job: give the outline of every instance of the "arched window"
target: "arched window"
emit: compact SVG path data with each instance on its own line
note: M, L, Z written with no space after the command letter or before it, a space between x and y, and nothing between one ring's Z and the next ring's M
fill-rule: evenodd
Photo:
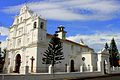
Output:
M19 23L19 19L17 19L17 23Z
M37 26L37 22L34 22L34 23L33 27L36 28Z
M74 48L73 44L72 46L71 44L71 50L75 49Z
M71 60L70 69L71 67L70 71L72 72L75 72L74 67L74 60Z
M20 19L21 23L22 21L22 16Z
M18 46L22 45L21 44L21 38L19 38L17 42Z
M43 29L44 25L44 22L41 22L40 28Z

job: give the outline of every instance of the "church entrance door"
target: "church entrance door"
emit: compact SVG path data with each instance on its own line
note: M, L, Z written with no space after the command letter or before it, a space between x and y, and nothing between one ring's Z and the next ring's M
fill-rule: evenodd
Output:
M21 55L19 54L16 55L15 64L15 71L13 72L18 73L19 73L19 71L21 63Z
M71 67L70 71L72 72L75 72L74 67L74 60L71 60L71 66L70 69Z
M107 61L105 60L103 64L104 66L104 74L107 74L107 70L108 72L107 67Z

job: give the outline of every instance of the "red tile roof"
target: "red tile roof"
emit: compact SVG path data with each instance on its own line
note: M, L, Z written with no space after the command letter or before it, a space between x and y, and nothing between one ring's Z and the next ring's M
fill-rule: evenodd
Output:
M86 45L82 45L73 41L66 39L61 39L62 42L72 43L73 44L84 47L88 48L92 50L94 50ZM47 37L53 38L52 37L54 36L52 35L47 33Z

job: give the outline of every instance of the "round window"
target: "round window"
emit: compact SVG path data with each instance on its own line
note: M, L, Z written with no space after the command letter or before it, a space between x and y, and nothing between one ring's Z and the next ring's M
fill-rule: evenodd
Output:
M82 57L82 60L85 61L85 57Z

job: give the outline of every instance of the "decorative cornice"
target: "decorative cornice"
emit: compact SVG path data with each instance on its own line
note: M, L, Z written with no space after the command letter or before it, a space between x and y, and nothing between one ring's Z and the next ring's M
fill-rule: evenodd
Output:
M33 18L31 17L28 18L23 20L22 22L18 23L15 24L10 27L9 29L14 28L12 27L17 26L23 23L26 23L26 21Z
M73 54L75 55L72 54L67 56L69 56L69 58L76 58L78 55Z
M21 34L22 35L11 37L14 39L22 37L24 35L26 35L26 33L25 33Z

